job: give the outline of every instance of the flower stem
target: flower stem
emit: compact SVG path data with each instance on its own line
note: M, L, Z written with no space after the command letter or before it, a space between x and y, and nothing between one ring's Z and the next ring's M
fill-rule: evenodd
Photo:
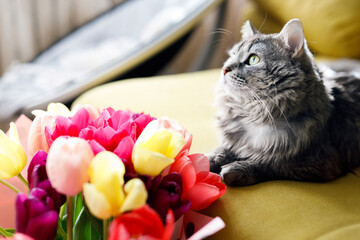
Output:
M73 197L71 196L67 196L67 240L72 240L73 226Z
M17 176L20 180L27 188L28 192L29 190L29 185L27 181L25 179L21 174L20 172Z
M103 222L103 240L106 240L107 239L108 229L108 219L104 219Z
M9 233L7 231L1 227L0 228L0 235L1 235L7 238L7 237L11 237L13 235Z
M13 185L10 183L4 180L0 179L0 183L1 183L8 187L17 193L21 193L21 191Z

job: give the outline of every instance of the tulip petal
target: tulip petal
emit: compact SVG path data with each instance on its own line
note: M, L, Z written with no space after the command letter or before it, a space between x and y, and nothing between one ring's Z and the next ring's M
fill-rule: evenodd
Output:
M27 235L20 233L15 233L12 237L8 238L5 239L9 240L34 240L33 238Z
M126 183L124 187L124 190L126 194L126 197L121 207L121 212L124 212L132 210L143 206L146 202L148 195L144 182L137 178L133 178Z
M114 151L114 152L119 158L124 159L131 159L131 156L134 144L134 140L130 137L125 137L120 141L118 145Z
M142 160L138 158L141 154L137 155L137 151L141 149L145 149L149 152L154 152L153 156L158 155L162 155L166 158L174 159L176 156L186 143L184 137L180 133L169 130L163 128L159 130L158 121L156 120L149 123L139 137L135 144L133 151L133 160L134 164L138 166L143 165ZM151 155L144 153L147 151L141 151L147 156ZM161 169L156 175L157 175L164 169ZM162 167L165 168L167 165ZM135 170L137 167L135 165Z
M172 132L168 130L164 129L163 129L156 132L152 135L148 141L142 143L142 147L154 152L157 152L170 157L170 153L174 150L170 149L170 145L172 138Z
M189 157L193 164L196 170L196 177L198 182L200 181L208 175L210 168L210 163L207 157L203 154L191 154L193 155L189 155Z
M38 164L34 167L31 175L29 178L31 181L28 182L29 184L30 189L32 189L36 187L42 182L49 179L48 178L46 171L46 167L47 166Z
M47 153L43 151L38 151L34 156L31 161L28 167L27 174L28 181L29 185L31 185L32 177L32 173L35 166L38 165L42 166L43 164L44 166L46 165Z
M109 126L110 126L114 129L120 129L124 123L128 123L130 121L131 117L131 116L130 112L126 111L119 110L112 113L110 120L109 118Z
M141 240L142 239L153 239L151 240L159 239L163 239L164 229L163 223L157 212L147 205L131 212L122 214L113 221L110 227L110 234L109 239L114 240L120 236L120 240L124 236L142 236ZM173 226L174 222L170 220L174 220L170 217L166 219L170 221L166 223ZM165 239L170 239L169 237Z
M57 231L58 219L58 214L57 212L53 210L45 213L34 218L32 218L29 222L26 230L26 234L32 237L37 240L46 240L53 239L56 235Z
M1 165L0 174L0 179L9 179L13 177L18 175L21 171L21 168L20 168L14 164L13 160L6 155L2 154L0 154L0 167Z
M101 152L104 151L106 151L106 149L96 141L95 140L91 140L89 143L93 151L94 155L96 155Z
M220 175L216 174L212 172L209 172L209 173L202 181L208 184L210 184L216 186L219 190L219 197L220 197L225 194L226 190L226 185L222 183L222 179L221 179Z
M175 162L171 165L170 170L170 172L177 172L182 175L183 183L183 191L186 191L190 189L196 183L197 179L197 174L193 162L185 155L180 158L177 158Z
M189 199L190 200L192 204L191 209L195 211L201 210L206 208L219 197L220 191L218 190L220 189L215 186L205 183L202 182L195 184L191 189L184 193L182 197L185 199Z
M46 168L49 179L53 187L60 193L67 195L74 196L82 190L82 184L88 181L87 169L93 157L93 152L86 140L80 138L72 137L68 138L60 137L54 141L49 151L47 159Z
M54 204L54 209L58 211L59 211L60 207L65 203L66 199L65 195L63 195L57 192L51 185L50 181L48 179L39 183L36 187L42 189L47 192L48 196L53 200Z
M98 191L94 185L87 183L86 182L83 186L83 192L86 204L92 214L96 217L102 219L108 219L111 215L111 207L105 196L102 192Z
M10 123L9 134L9 138L17 144L17 145L21 145L20 140L18 134L18 132L16 126L14 122L12 122Z
M76 105L72 107L71 113L75 113L81 109L83 108L88 112L91 119L94 120L98 117L99 117L99 109L96 108L89 104L82 105L80 104L76 104Z
M27 198L25 194L21 193L17 195L15 203L16 211L16 231L19 232L25 233L28 220L27 212L25 206L25 202Z
M60 103L49 103L47 107L47 112L53 115L59 115L67 117L69 117L71 116L71 112L70 111L64 104Z
M146 126L152 121L153 121L153 119L150 115L146 114L135 114L134 116L133 114L134 123L136 126L136 137L138 137Z
M10 161L14 169L11 170L7 168L2 168L3 171L17 172L15 176L25 167L27 159L25 151L21 145L16 139L18 139L17 134L16 126L12 124L11 125L9 132L14 140L14 141L9 138L1 129L0 132L0 154L7 156L7 161L11 160ZM5 160L4 158L2 162L6 161ZM10 167L10 164L6 166Z
M113 152L103 151L96 155L93 160L88 170L88 174L90 177L91 184L93 184L99 192L100 191L104 196L111 207L111 211L112 215L117 215L124 200L124 193L122 189L124 181L125 167L121 159L117 157Z
M49 147L45 134L45 127L47 126L51 126L54 122L55 124L55 117L50 115L44 114L43 115L37 116L33 121L29 130L28 137L28 149L30 156L33 156L38 150L42 150L46 152L48 151Z
M93 122L88 112L85 108L82 108L74 114L71 118L72 125L75 125L76 127L76 131L77 131L76 135L70 135L73 136L78 136L80 130L92 124Z
M174 159L169 158L159 153L147 150L148 149L138 148L137 148L134 146L133 155L133 161L135 169L139 174L146 175L155 176L159 175L164 168L168 166L174 162Z
M171 239L174 231L174 215L170 208L167 215L165 225L163 233L161 240L164 240Z
M94 139L95 140L107 150L110 151L112 151L111 146L110 147L112 137L115 135L115 130L112 128L108 126L107 127L98 129L95 133L93 137Z

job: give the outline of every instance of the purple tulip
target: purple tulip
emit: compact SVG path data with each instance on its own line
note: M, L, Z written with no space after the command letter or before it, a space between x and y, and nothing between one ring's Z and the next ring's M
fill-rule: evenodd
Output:
M47 175L46 169L46 165L47 153L43 151L38 151L34 156L29 165L28 172L28 177L29 187L31 191L34 188L39 188L45 190L50 198L54 201L55 209L57 211L59 211L60 207L64 204L66 200L65 196L59 193L52 187Z
M46 165L47 153L43 151L38 151L33 157L29 165L28 170L28 181L30 189L32 189L32 186L37 184L43 180L47 179L47 176L46 171L37 169L35 167L39 168L40 166L44 166ZM41 171L35 175L37 175L38 176L33 176L34 169L36 171ZM38 182L34 183L33 183L33 179ZM36 179L33 178L35 177Z
M171 173L163 177L159 176L155 177L152 181L151 189L149 193L148 204L159 213L159 214L164 222L169 208L173 210L175 221L181 217L185 213L189 210L191 206L191 202L186 199L181 199L182 191L182 176L177 173Z
M55 208L55 205L53 200L44 189L38 188L33 188L30 192L28 197L24 194L18 194L16 201L16 231L22 233L26 234L38 240L42 240L53 239L56 235L57 231L58 217L58 212Z
M124 176L125 183L134 178L138 178L138 179L142 180L146 188L147 192L150 192L152 181L152 179L150 175L141 175L134 173L130 172L126 172Z

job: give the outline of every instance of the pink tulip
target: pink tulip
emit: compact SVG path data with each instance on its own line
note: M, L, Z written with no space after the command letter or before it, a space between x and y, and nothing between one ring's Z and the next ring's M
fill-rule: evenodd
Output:
M47 152L48 152L49 148L49 145L46 139L45 132L45 128L47 125L50 129L54 129L55 125L55 120L56 116L55 115L45 114L41 114L43 115L36 116L30 127L28 138L28 148L30 156L34 156L35 153L40 150Z
M66 138L61 136L54 141L49 151L46 166L47 174L52 186L59 192L69 196L73 196L82 191L83 184L89 180L87 173L87 170L94 155L90 145L84 139L73 137Z
M89 104L82 105L78 104L73 107L71 112L74 113L75 113L81 109L83 108L88 112L91 119L94 120L99 117L100 112L99 109L96 108Z
M81 108L71 117L60 117L56 118L54 130L47 126L46 131L45 130L47 142L51 145L54 140L61 136L69 136L82 138L88 141L95 155L102 151L110 151L116 154L124 163L128 171L134 172L131 160L132 149L136 140L147 124L154 119L149 115L143 114L135 114L129 111L115 110L111 108L107 108L100 112L97 118L93 120L92 112L87 108Z
M195 211L205 209L212 203L226 192L226 187L221 181L221 177L217 174L209 172L210 168L209 160L205 155L201 154L196 154L188 155L187 150L183 154L178 156L175 161L171 166L169 172L177 172L181 174L183 181L183 188L182 199L186 199L190 200L192 204L191 209Z
M46 139L50 146L51 146L54 140L61 136L63 136L78 137L81 130L93 124L93 122L88 112L85 108L83 108L78 111L71 117L58 116L55 121L55 127L53 130L48 126L46 126L45 131Z
M34 240L33 238L27 235L20 233L15 233L12 237L8 238L5 239L9 240Z

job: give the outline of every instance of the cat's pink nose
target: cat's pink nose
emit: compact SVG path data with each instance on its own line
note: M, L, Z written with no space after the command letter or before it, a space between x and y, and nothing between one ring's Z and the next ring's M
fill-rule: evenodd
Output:
M232 70L229 68L224 68L223 70L223 74L226 75L226 73L230 72Z

